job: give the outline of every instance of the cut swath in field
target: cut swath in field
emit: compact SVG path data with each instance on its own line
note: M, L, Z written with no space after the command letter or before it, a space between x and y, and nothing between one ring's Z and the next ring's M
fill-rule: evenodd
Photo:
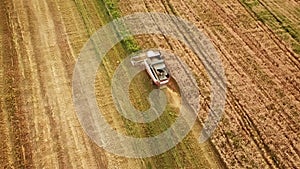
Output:
M241 3L260 21L271 28L271 30L277 34L281 39L286 42L295 53L300 54L300 33L299 22L298 18L300 17L300 13L297 9L297 5L293 6L285 4L275 0L270 2L258 0L254 0L250 1L246 0L242 0ZM288 13L284 8L288 8L286 7L292 8ZM299 56L298 59L299 62Z
M220 123L218 130L213 134L213 142L225 163L231 168L244 168L248 167L252 168L267 167L290 167L297 166L298 162L293 159L299 159L297 152L297 128L300 128L296 121L299 121L299 113L295 112L300 109L298 105L299 87L299 63L294 52L288 48L286 43L282 41L267 27L262 24L237 1L218 0L202 1L161 1L141 0L128 7L126 3L131 4L131 1L127 2L122 5L122 10L129 14L133 11L136 12L151 12L155 11L162 12L170 12L169 8L166 4L171 3L173 10L176 14L191 21L200 28L204 30L212 40L220 53L220 55L226 68L228 80L228 101L224 116L224 120ZM188 55L183 57L188 59L191 66L198 73L202 71L198 66L199 62L193 55ZM156 43L162 46L169 46L173 49L177 46L172 43L166 42L161 38L155 38ZM286 153L292 154L288 161L286 159ZM183 47L177 47L184 51ZM142 43L148 40L143 39ZM210 86L204 86L205 89ZM282 146L281 150L277 149Z
M184 141L177 146L171 150L161 155L152 158L144 159L142 161L147 161L146 164L157 167L161 166L180 167L186 166L183 164L188 164L188 166L193 166L204 167L209 163L203 157L203 153L201 149L198 145L197 136L189 134ZM149 124L145 125L141 125L133 123L120 116L118 120L123 121L123 128L117 127L113 124L119 123L114 120L108 120L116 130L120 130L123 132L136 137L151 136L155 135L159 133L170 126L176 117L176 107L175 109L167 105L167 110L160 119ZM143 110L147 109L149 105L146 99L149 93L154 86L151 86L151 81L145 72L139 74L134 80L131 84L134 90L130 90L132 103L139 109ZM97 93L100 94L99 90L104 86L109 89L110 85L107 81L105 86L102 79L102 85L97 86ZM115 65L111 58L107 57L107 64L104 63L106 69L111 65ZM111 114L115 117L119 114L110 108L106 113ZM113 103L111 98L109 98L107 103L109 103L104 105L108 109ZM115 61L115 63L120 63L124 56L120 56L119 60ZM111 67L106 71L112 73L115 68ZM106 95L110 95L110 91L106 91L102 96ZM98 103L103 102L99 94L99 98ZM106 80L109 80L112 74L106 77ZM98 80L103 78L100 74L99 74ZM173 92L170 90L166 90L167 93ZM198 158L204 159L200 161L195 159ZM169 105L174 105L177 103L172 103ZM135 79L139 79L140 80L135 82ZM180 156L184 156L183 160ZM151 42L151 39L147 40ZM156 45L151 47L157 47Z

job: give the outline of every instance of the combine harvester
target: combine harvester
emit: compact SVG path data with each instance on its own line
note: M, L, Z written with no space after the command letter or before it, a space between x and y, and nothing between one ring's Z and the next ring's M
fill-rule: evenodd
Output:
M131 60L132 65L135 66L145 66L146 69L154 84L158 85L156 86L161 86L166 84L169 82L170 78L169 72L167 68L160 52L150 51L146 51L148 52L141 53L140 55L132 57Z

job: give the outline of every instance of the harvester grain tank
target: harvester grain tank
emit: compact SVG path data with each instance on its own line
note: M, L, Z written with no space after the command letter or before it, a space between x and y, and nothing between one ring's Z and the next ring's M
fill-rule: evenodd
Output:
M169 72L167 68L164 60L160 52L154 51L148 51L146 52L141 54L137 56L131 58L131 61L132 65L136 66L137 65L141 65L145 66L147 72L151 78L155 85L160 86L164 85L168 83L170 78Z

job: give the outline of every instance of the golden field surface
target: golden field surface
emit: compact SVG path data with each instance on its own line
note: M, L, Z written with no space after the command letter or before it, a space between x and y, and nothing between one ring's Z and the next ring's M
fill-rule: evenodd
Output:
M23 0L3 0L0 4L0 105L0 168L148 168L188 168L300 168L300 1L294 0L151 0ZM227 98L224 113L218 127L209 140L202 144L198 142L199 133L206 118L210 100L210 82L204 66L194 53L179 41L167 37L155 35L141 35L134 37L134 41L141 49L154 48L162 48L176 53L189 67L196 77L201 96L200 109L197 122L183 141L170 150L162 154L147 158L125 158L110 153L93 142L84 131L76 115L72 97L72 73L80 51L92 34L115 18L132 14L138 12L160 12L175 15L191 22L201 30L210 39L217 51L224 67L227 80ZM138 125L125 119L116 112L110 93L110 79L121 60L137 47L119 43L109 52L104 63L100 66L95 83L97 100L100 108L104 110L106 119L117 131L140 137L154 135L161 132L173 123L178 108L180 96L175 83L171 81L165 90L169 102L168 113L159 120L149 125ZM130 87L139 90L131 90L131 100L137 109L146 110L149 106L146 97L154 87L146 72L137 75ZM157 22L158 26L166 23Z

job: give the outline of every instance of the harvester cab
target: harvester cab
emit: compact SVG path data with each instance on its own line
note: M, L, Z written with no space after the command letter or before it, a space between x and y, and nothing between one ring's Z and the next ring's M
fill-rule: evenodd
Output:
M155 85L160 86L164 85L168 83L170 78L169 72L165 64L165 62L163 58L161 53L156 51L150 51L152 50L145 52L131 58L131 62L133 66L138 66L136 65L142 66L140 65L145 66L145 68L147 72L151 78Z

